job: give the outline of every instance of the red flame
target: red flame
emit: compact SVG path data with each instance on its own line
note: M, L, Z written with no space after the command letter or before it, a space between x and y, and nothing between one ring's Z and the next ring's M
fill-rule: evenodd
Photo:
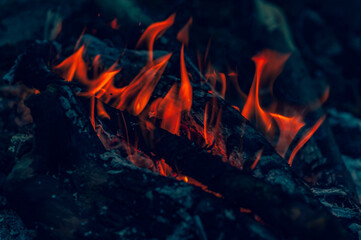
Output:
M109 91L116 100L114 104L114 107L122 111L126 109L134 115L139 115L143 111L149 100L166 67L172 53L170 53L154 61L154 63L148 65L142 69L138 75L134 78L130 84L121 89L117 89L113 86Z
M209 103L208 101L205 107L204 122L204 136L205 142L207 145L211 143L212 141L211 142L208 136L208 115Z
M299 131L305 124L301 118L300 116L290 117L286 117L279 114L270 113L270 114L276 122L279 128L280 135L279 136L278 142L276 146L276 151L283 157L285 157L286 152L289 146Z
M262 126L266 132L270 131L272 126L272 119L269 114L268 114L261 108L259 100L259 91L260 87L261 75L267 60L264 56L256 56L252 58L256 64L256 71L253 83L250 90L246 103L242 111L242 115L249 120L251 121L254 117L257 125L262 124Z
M252 170L254 170L259 161L261 157L263 152L263 148L257 152L255 158L254 162L253 163L250 168Z
M191 111L193 90L189 79L188 74L186 67L184 53L184 44L182 44L180 59L180 66L181 84L179 90L178 89L177 84L174 84L170 90L163 99L157 101L156 103L152 104L152 115L156 115L162 119L161 126L164 129L174 134L179 134L180 123L182 114L182 112L187 112ZM189 29L188 28L184 28L183 32Z
M179 96L180 99L183 103L183 110L187 111L188 112L190 111L192 104L192 93L193 95L192 87L190 81L188 77L188 73L186 69L185 61L184 56L184 45L182 45L181 52L180 62L181 74L181 84Z
M264 50L264 51L252 58L254 59L256 66L256 70L253 82L245 105L242 111L242 115L250 121L255 122L257 127L266 134L269 139L273 140L276 128L275 124L276 122L279 132L278 140L275 147L277 152L282 156L285 157L288 149L297 134L305 125L303 118L304 118L304 113L293 110L293 115L290 117L282 115L278 113L274 113L264 109L260 103L260 89L267 88L270 94L273 95L273 85L275 80L282 70L284 64L290 54L281 54L268 50ZM322 124L324 117L323 117L305 134L292 152L288 162L291 165L296 154L299 150L309 139L321 124ZM310 105L309 109L312 110L321 106L327 99L330 91L327 88L321 99ZM276 109L277 102L273 102L273 108ZM253 163L257 165L258 160ZM252 166L253 169L256 165Z
M228 75L229 79L231 80L236 91L243 100L246 100L247 98L247 96L241 89L238 82L238 75L237 73L232 71L233 72L229 72Z
M95 114L101 118L110 118L103 105L104 102L122 111L126 110L134 116L139 116L144 129L153 130L156 122L160 121L160 127L174 134L180 134L180 130L182 117L188 116L192 106L193 91L190 79L191 75L187 71L184 46L189 44L189 29L192 23L192 17L177 35L177 39L183 43L180 52L180 85L176 82L165 95L149 104L151 97L165 70L171 57L172 52L153 61L153 49L155 40L164 34L167 29L173 25L175 18L175 13L164 21L152 24L145 30L136 46L146 43L149 51L149 57L147 63L128 85L119 88L115 87L114 78L120 72L116 62L107 70L100 73L100 56L98 55L92 60L93 78L88 78L88 67L83 58L85 51L85 45L81 46L76 52L54 68L62 73L63 78L68 81L75 79L84 85L84 91L79 94L90 98L90 117L91 123L95 130L99 130L96 124ZM285 157L290 145L299 132L305 125L303 120L304 114L293 111L291 116L275 112L270 110L278 109L276 100L269 108L264 108L260 100L262 97L260 93L265 89L273 96L273 83L282 70L284 64L288 58L290 54L279 54L270 50L265 50L252 58L256 65L256 70L251 88L242 112L243 116L253 123L271 140L277 139L276 150L279 154ZM247 98L238 85L238 76L237 72L231 72L227 75L218 72L208 63L208 71L205 75L211 86L210 92L214 98L206 104L204 116L204 128L198 127L196 131L203 134L207 147L211 146L217 154L222 155L224 160L228 160L222 135L221 123L222 109L217 103L217 96L225 98L226 94L227 78L229 78L242 98ZM297 153L324 121L324 115L301 138L292 151L288 161L290 166ZM200 186L207 191L207 187L188 177L174 173L170 167L162 160L157 163L158 170L162 175L176 177L181 180ZM127 151L131 162L138 164L130 147L127 125L122 114L128 146ZM329 93L327 90L320 100L309 106L309 111L320 107L327 99ZM255 154L255 160L250 168L255 169L263 153L263 148ZM198 57L200 69L205 65L210 46L210 40L204 58ZM119 26L115 18L111 23L112 29L118 29ZM236 110L241 111L237 106L233 106ZM190 130L186 134L191 138ZM228 161L235 162L235 157ZM275 136L277 128L279 135Z
M136 44L137 49L141 44L146 43L147 43L149 52L149 62L153 62L153 46L156 39L163 35L166 30L173 25L175 18L175 14L172 14L169 18L164 21L151 24L144 32L138 41L137 46Z
M187 46L188 46L189 40L189 29L193 21L193 19L191 16L190 18L184 27L178 32L177 37L178 40Z
M159 109L162 115L161 116L162 120L161 127L166 130L174 134L178 134L180 125L182 107L178 97L178 91L177 86L175 83L170 90L164 98L159 105Z
M326 117L326 115L324 115L318 120L312 128L307 131L298 143L292 152L290 156L289 161L288 160L289 165L292 165L293 160L297 153L304 145L312 136L317 130L321 125L325 119Z

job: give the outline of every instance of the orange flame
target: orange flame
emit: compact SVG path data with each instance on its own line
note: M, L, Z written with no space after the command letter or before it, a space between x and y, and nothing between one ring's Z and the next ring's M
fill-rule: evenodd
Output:
M66 81L71 82L74 77L75 73L78 73L79 77L82 78L86 78L86 65L82 58L84 51L84 45L83 45L72 55L66 59L61 63L53 68L57 69L61 69L59 70L68 69L65 71L65 75L63 75L63 77Z
M98 100L97 103L97 115L101 118L110 119L110 116L109 115L105 110L102 102Z
M138 41L136 47L138 48L141 44L146 43L147 43L149 52L149 60L147 61L152 62L153 60L153 46L156 39L163 35L166 30L173 25L175 18L175 14L172 14L169 18L164 21L151 24L144 32Z

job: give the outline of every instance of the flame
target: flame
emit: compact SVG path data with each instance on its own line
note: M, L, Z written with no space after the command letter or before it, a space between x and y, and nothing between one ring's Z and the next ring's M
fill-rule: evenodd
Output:
M179 132L181 116L182 107L178 97L177 90L178 92L177 86L175 83L170 90L164 98L159 105L159 108L162 113L162 120L161 127L166 130L174 134L178 134Z
M148 103L151 96L165 69L170 58L172 54L170 53L154 61L154 63L148 65L142 69L138 75L134 78L130 84L125 87L121 89L117 89L113 86L110 91L115 99L116 97L116 102L114 103L114 107L122 111L126 109L131 113L136 116L140 114L144 109Z
M193 21L193 19L191 16L190 18L184 27L178 32L177 37L178 40L187 46L188 46L189 40L189 29Z
M288 160L289 165L292 165L293 160L297 153L304 145L312 136L314 134L324 121L326 117L326 115L323 115L315 124L312 128L307 131L300 140L292 152L290 156L289 161Z
M264 149L263 148L257 152L255 156L255 159L253 163L250 168L252 170L254 170L260 159L262 155Z
M267 88L271 96L273 96L273 89L274 81L281 72L284 64L288 58L290 54L280 54L270 50L265 50L252 58L256 65L256 69L254 79L248 96L246 102L242 111L242 115L250 121L255 123L257 128L262 131L271 142L275 137L275 131L278 126L279 134L275 149L284 158L291 144L300 130L305 126L304 117L305 113L292 110L292 116L287 116L277 113L272 112L263 108L260 103L260 89ZM302 146L306 143L321 124L325 118L323 117L308 131L307 131L293 150L288 161L290 165L291 165L295 156ZM318 108L327 100L329 93L329 88L327 88L322 97L314 103L309 105L309 110L313 110ZM272 109L277 109L277 104L276 100L269 108ZM251 167L252 170L256 165L258 161L255 161ZM284 112L286 112L287 108L283 107Z
M144 32L138 41L136 47L137 49L142 43L147 43L149 52L149 60L147 61L152 62L153 60L153 46L156 39L163 35L166 30L173 25L175 18L175 14L173 14L164 21L151 24Z
M61 70L63 70L63 72L66 75L62 75L65 81L71 82L74 77L75 73L77 73L79 78L86 78L86 65L82 58L84 51L85 46L83 45L72 55L66 59L61 63L53 68Z
M188 112L190 111L192 104L192 93L193 95L192 87L190 81L188 77L188 71L187 73L184 57L184 45L183 43L181 50L180 64L181 72L181 84L179 96L183 103L183 109Z
M236 110L240 112L240 108L238 106L232 105L232 107Z
M100 60L100 56L99 54L95 56L93 60L93 64L92 62L93 68L94 76L98 76L99 75L99 71L98 73L100 66L101 62Z
M208 136L208 115L209 103L208 101L205 107L204 118L204 137L206 145L210 144L211 142Z
M139 40L137 46L144 42L148 43L149 53L148 63L128 85L121 88L114 87L114 77L119 71L116 67L116 63L106 71L102 73L94 79L87 78L87 64L84 62L83 57L85 46L81 46L74 54L55 67L56 70L61 70L63 76L67 81L71 81L74 77L85 86L85 90L80 95L92 98L95 97L105 103L109 103L114 107L122 111L126 110L137 117L145 108L169 61L172 54L168 54L153 61L153 46L155 39L161 36L174 22L175 14L172 14L167 20L150 25L143 34ZM180 69L181 80L180 89L175 84L164 98L159 100L156 105L152 104L151 110L149 116L153 115L162 119L161 127L174 134L178 134L182 112L189 112L192 105L192 88L186 67L184 55L184 43L181 50ZM98 71L100 63L100 56L96 56L93 61L94 75L98 75ZM103 117L108 117L100 102L97 106L97 112ZM92 112L91 119L94 126L94 103L92 103ZM190 20L187 26L184 27L183 34L185 33L191 22Z
M182 44L180 58L180 68L181 82L179 90L177 84L174 84L164 98L156 101L151 107L151 115L156 116L162 119L160 127L174 134L179 134L180 124L182 112L188 112L191 110L193 93L192 85L191 85L186 67L184 53L184 44ZM182 28L187 30L189 26Z
M102 102L98 100L97 103L96 108L97 106L97 115L101 118L110 119L110 116L109 115L105 110Z
M122 111L126 110L131 114L139 117L144 129L151 131L156 124L173 134L179 135L182 117L188 116L192 106L193 96L193 91L190 79L191 76L187 70L184 51L189 42L189 29L193 21L191 17L186 24L177 34L177 38L182 44L180 52L180 84L174 83L166 95L151 102L151 97L163 74L170 60L172 52L157 59L153 60L153 49L155 40L164 34L167 29L173 25L176 14L172 14L168 19L150 25L144 32L137 43L137 47L145 43L149 51L147 63L128 85L117 88L113 80L120 71L117 61L107 70L100 72L101 66L100 55L95 56L90 66L82 59L86 49L85 44L77 49L85 29L77 42L76 50L73 54L58 65L53 68L60 72L65 81L71 82L76 78L84 87L80 95L90 98L90 120L95 131L99 130L95 117L95 110L98 117L109 119L109 115L104 108L103 103L108 104ZM238 74L230 71L227 76L223 73L218 72L208 63L208 71L205 75L211 86L209 93L213 94L213 99L206 104L205 109L203 130L200 126L196 131L204 135L205 145L224 157L223 160L228 160L221 127L222 108L217 103L217 96L225 98L226 94L227 78L233 81L236 90L242 98L246 98L246 102L241 112L237 106L232 106L264 133L269 140L277 139L276 150L280 155L285 156L296 136L305 125L303 118L305 114L294 111L290 114L285 115L272 111L279 108L276 100L269 108L264 108L261 103L261 90L267 89L273 98L273 85L276 78L281 72L289 54L280 54L270 50L265 50L252 58L256 66L253 82L248 97L243 93L238 84ZM297 153L324 121L324 115L303 135L292 151L288 161L290 165ZM166 176L172 176L195 185L199 185L208 192L207 188L189 177L174 173L163 159L157 163L158 172ZM137 164L130 146L128 129L123 114L122 115L128 145L126 149L128 153L130 161ZM322 97L317 101L309 106L309 111L318 108L327 100L329 93L328 88ZM211 40L209 40L204 58L198 55L199 66L201 70L205 64L210 47ZM250 168L254 170L262 155L263 148L255 154L255 159ZM113 29L118 29L119 26L115 18L110 24ZM88 69L93 69L93 78L88 78ZM188 128L183 134L187 134L191 139L191 133ZM235 161L230 157L230 162Z
M91 97L90 100L90 115L91 123L93 127L94 131L95 129L95 124L94 109L95 101L95 97Z
M261 108L259 100L259 93L261 77L262 72L268 60L263 56L256 56L252 58L256 65L256 71L252 85L246 102L242 111L243 116L251 122L254 116L257 126L261 123L266 132L270 131L272 126L272 117L268 114Z
M214 96L211 102L207 102L205 109L204 118L204 126L203 133L206 145L210 145L214 143L216 139L216 136L221 135L221 124L222 108L218 107L216 96L215 98ZM217 140L221 141L224 139L219 139ZM211 110L210 108L211 105Z
M78 80L88 87L88 88L87 92L82 94L82 95L87 96L97 96L98 98L102 96L105 92L112 82L115 76L119 71L120 70L114 70L113 71L114 67L112 67L100 75L97 79L91 80L90 80L86 78L79 78Z
M222 86L221 91L220 93L223 99L225 98L226 90L226 78L224 73L219 73L219 78Z
M83 37L86 31L86 27L84 27L75 45L74 50L78 49L78 48L80 44L81 40Z
M238 74L235 72L232 71L228 73L228 76L231 81L233 84L232 86L234 87L236 91L242 99L246 100L247 98L247 96L241 89L238 82Z
M289 146L299 131L305 124L301 118L300 116L290 117L283 116L279 114L271 113L270 114L276 122L279 128L280 135L279 136L278 142L276 146L276 151L283 157L285 157L286 152Z
M221 90L219 92L220 96L224 99L225 98L226 90L226 77L224 73L218 72L209 64L208 69L208 71L205 76L206 77L206 81L210 83L212 90L211 92L215 92L216 90L216 86L217 82L219 82L221 86Z

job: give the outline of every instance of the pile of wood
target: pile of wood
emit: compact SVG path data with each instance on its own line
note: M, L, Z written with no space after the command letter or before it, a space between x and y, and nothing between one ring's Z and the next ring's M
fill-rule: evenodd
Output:
M148 51L115 48L113 44L86 33L78 43L61 38L56 41L37 41L18 57L15 64L5 78L11 84L24 84L27 88L25 104L30 110L33 121L32 128L12 136L8 152L1 164L1 175L3 193L7 200L6 206L16 211L29 229L34 229L36 233L27 233L28 237L64 239L106 239L110 238L131 239L279 239L357 239L361 219L360 208L352 180L336 150L328 156L324 152L336 145L327 122L320 130L324 133L324 137L310 141L300 153L293 168L279 155L265 137L226 100L210 92L211 88L204 81L204 77L195 66L192 54L186 55L186 66L192 78L193 102L191 111L182 117L181 131L196 126L203 129L206 105L211 101L222 109L220 123L227 162L213 149L214 145L206 145L202 135L194 131L194 136L190 138L185 134L173 135L156 124L151 129L145 128L141 119L107 105L104 106L111 119L95 119L99 131L95 131L90 118L89 107L91 99L79 95L81 87L75 82L67 82L52 70L54 65L69 55L76 43L87 45L86 59L92 59L100 53L105 68L109 68L115 61L122 70L115 78L127 82L139 72L148 59ZM178 56L173 56L153 94L151 100L164 96L175 82L179 82L178 73L173 69L180 65ZM173 177L160 176L155 169L159 161L164 161L173 173ZM302 62L296 53L289 61L281 78L286 78L295 64ZM180 49L180 43L167 41L169 48ZM177 180L176 176L186 176L191 179L188 183ZM168 52L155 49L153 56L161 56ZM263 153L259 159L254 158L261 149ZM136 160L143 168L134 165L132 159ZM324 114L322 108L316 115ZM280 84L281 93L284 86Z

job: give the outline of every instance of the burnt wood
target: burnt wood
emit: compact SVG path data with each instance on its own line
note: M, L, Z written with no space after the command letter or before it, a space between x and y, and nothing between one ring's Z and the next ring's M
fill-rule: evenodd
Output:
M17 211L29 227L38 229L38 238L71 239L109 239L113 238L132 239L170 238L211 239L237 239L241 236L247 236L251 239L279 239L251 216L240 213L238 208L196 187L136 167L120 156L114 153L106 152L92 128L86 112L78 98L67 85L52 84L43 92L30 98L27 103L31 108L36 126L36 148L16 160L15 165L5 181L5 192L11 206ZM109 167L117 163L117 169ZM43 110L49 107L49 111Z
M280 156L276 154L271 146L239 113L228 106L220 99L216 100L227 110L223 112L222 118L229 120L228 124L235 127L243 142L242 154L245 158L245 169L251 165L249 160L260 148L264 148L263 156L254 172L245 170L241 171L221 161L220 157L211 154L196 146L184 138L173 135L158 128L154 133L154 144L149 144L148 139L141 139L140 146L145 152L149 151L165 159L168 164L183 173L207 185L210 190L221 193L226 200L239 207L249 207L269 224L285 232L287 236L297 236L310 239L328 236L346 237L347 233L334 217L330 215L313 196L312 194L297 176L293 173ZM42 81L39 79L31 84L42 83L48 81L47 91L34 97L29 106L34 110L34 116L38 115L39 120L44 119L42 105L36 99L42 97L44 102L57 96L60 100L64 98L75 104L75 109L79 109L75 95L71 93L69 86L50 83L59 78L55 76ZM206 101L200 99L207 99L205 90L194 86L193 116L197 117L196 113L201 116ZM95 134L91 134L89 121L83 121L89 139L94 139ZM136 118L129 116L128 120L133 121L134 131L141 131ZM169 81L175 78L163 78L162 81ZM118 114L118 110L112 109L113 114ZM87 115L81 112L79 119ZM64 106L64 99L59 102ZM71 118L75 114L68 114ZM227 127L223 120L223 127ZM81 137L79 142L84 142ZM256 179L253 175L263 180ZM243 123L245 127L241 128Z

